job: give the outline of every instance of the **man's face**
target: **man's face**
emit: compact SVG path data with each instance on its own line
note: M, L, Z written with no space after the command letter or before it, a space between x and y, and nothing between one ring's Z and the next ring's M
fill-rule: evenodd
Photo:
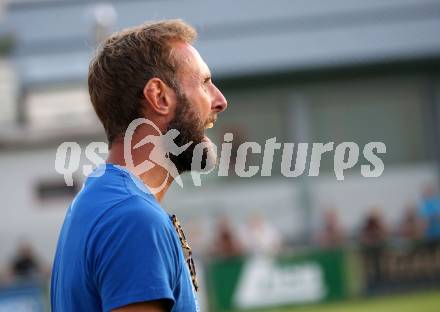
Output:
M218 114L226 109L227 105L226 99L216 86L212 83L210 70L195 48L188 44L182 43L177 43L175 49L175 56L180 65L178 71L179 90L177 90L177 99L175 115L168 128L179 130L180 134L175 140L175 143L180 146L190 141L195 142L186 151L177 156L172 156L172 160L175 164L179 172L189 171L191 168L191 162L195 145L202 142L211 143L210 139L205 135L205 130L215 125ZM212 150L207 152L207 157L215 157ZM211 163L216 162L212 159L209 159Z

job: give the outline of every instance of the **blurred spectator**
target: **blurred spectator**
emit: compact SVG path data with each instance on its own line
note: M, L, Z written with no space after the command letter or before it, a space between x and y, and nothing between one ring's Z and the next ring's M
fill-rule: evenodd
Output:
M422 239L423 235L423 226L422 221L419 216L417 212L417 208L413 205L408 205L399 228L399 235L404 241L409 242L413 242Z
M274 254L280 252L282 244L282 240L281 235L277 229L273 226L264 218L259 214L253 214L248 220L246 224L245 228L242 229L241 235L242 241L245 247L246 251L251 254Z
M423 199L421 203L420 210L420 214L422 218L425 231L425 237L430 241L440 239L440 197L433 184L427 184L423 190Z
M367 277L367 290L370 292L374 291L374 287L382 281L382 272L380 264L380 261L383 255L387 234L387 230L383 220L380 208L374 207L367 216L361 229L361 234L360 238L363 251L364 264Z
M344 237L342 228L339 221L338 215L334 209L327 209L324 213L323 224L319 234L318 235L318 242L320 246L325 248L332 247L336 247L341 245Z
M244 251L240 242L237 238L227 217L223 215L218 221L216 227L212 248L210 254L215 257L223 258L227 258L242 255Z
M23 280L35 278L41 276L42 272L42 268L39 263L30 245L27 241L23 241L20 245L18 249L17 253L12 261L11 266L11 271L15 279Z
M366 219L361 229L361 244L366 247L371 247L382 246L385 242L387 234L387 230L383 220L381 212L379 208L376 207L371 210Z

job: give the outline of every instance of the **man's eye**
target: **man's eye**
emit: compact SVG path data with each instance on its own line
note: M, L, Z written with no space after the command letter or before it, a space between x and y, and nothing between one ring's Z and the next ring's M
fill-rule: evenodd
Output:
M204 79L204 84L206 84L210 82L211 81L211 77L208 77Z

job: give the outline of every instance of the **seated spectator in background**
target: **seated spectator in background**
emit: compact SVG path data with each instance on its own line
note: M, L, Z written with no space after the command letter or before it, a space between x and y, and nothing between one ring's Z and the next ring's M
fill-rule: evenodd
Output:
M225 215L218 220L216 227L212 247L210 254L217 258L228 258L243 255L243 250L242 246L235 233L230 223L229 219Z
M35 255L29 242L23 241L20 245L18 249L17 253L12 261L11 266L11 270L13 275L15 279L22 280L37 278L42 275L42 269Z
M417 207L413 205L407 205L402 221L399 228L399 235L404 241L409 242L414 242L419 240L423 238L423 226L422 221L419 216L417 211Z
M370 210L370 212L364 222L361 229L360 238L361 245L363 249L363 257L365 269L367 276L367 291L369 292L374 291L374 287L382 280L382 273L380 264L380 260L383 255L384 248L387 236L387 231L380 209L376 207Z
M321 247L328 248L340 246L343 242L344 236L342 228L339 221L338 215L334 209L327 209L324 213L323 224L321 229L318 235L318 242Z
M244 228L241 229L241 239L245 248L246 252L250 254L275 254L281 251L282 243L282 236L279 231L262 216L257 213L250 216Z
M375 207L370 212L365 220L363 225L361 229L361 244L366 247L372 247L381 246L385 243L387 236L387 230L383 220L381 212L379 208Z
M423 221L424 231L425 238L430 241L439 240L440 238L440 197L433 184L427 184L423 190L423 199L420 206L420 215Z

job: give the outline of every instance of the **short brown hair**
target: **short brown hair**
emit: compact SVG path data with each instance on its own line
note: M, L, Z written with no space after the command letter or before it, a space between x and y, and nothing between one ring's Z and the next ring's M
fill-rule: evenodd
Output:
M90 63L88 77L88 84L91 101L96 112L104 127L110 148L115 138L124 133L129 125L133 120L142 116L141 112L144 101L143 90L145 85L151 78L158 77L177 92L179 87L176 75L178 65L173 54L172 41L182 41L191 44L196 38L197 34L195 29L181 20L165 20L160 22L147 23L112 34L103 44L96 55Z

